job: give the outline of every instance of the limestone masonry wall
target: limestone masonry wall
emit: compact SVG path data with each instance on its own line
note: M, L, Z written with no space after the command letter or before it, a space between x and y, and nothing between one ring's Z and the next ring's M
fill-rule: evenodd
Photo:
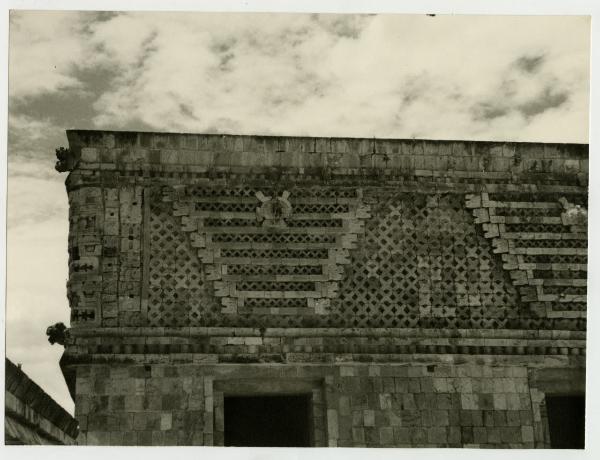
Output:
M243 365L228 367L205 365L113 365L79 366L77 380L76 416L83 434L79 442L95 445L223 445L223 390L235 388L226 384L234 378L239 382L250 382L258 394L268 394L283 383L288 383L287 389L311 394L313 398L313 433L315 446L374 447L482 447L515 448L549 447L546 416L541 386L536 383L535 372L517 363L491 366L481 359L480 362L420 365L406 363L399 365L356 364L279 366ZM571 370L553 383L561 391L582 392L581 372Z
M236 393L245 380L250 392L263 388L268 394L289 391L312 395L312 443L321 446L429 446L546 447L550 445L543 395L559 391L581 395L584 390L587 267L587 196L588 162L586 145L361 139L341 139L81 131L68 131L69 148L57 151L57 170L70 172L66 182L70 209L68 296L72 322L62 366L74 399L83 444L223 445L223 395Z

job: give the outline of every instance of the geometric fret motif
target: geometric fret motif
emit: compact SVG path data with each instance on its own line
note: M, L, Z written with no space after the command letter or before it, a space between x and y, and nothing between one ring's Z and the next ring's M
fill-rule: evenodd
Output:
M213 281L214 295L221 300L223 314L249 313L279 315L324 315L329 312L331 299L338 296L338 284L343 272L342 266L348 263L350 251L356 247L357 236L362 233L364 226L361 220L369 217L368 208L361 203L361 191L354 189L340 189L338 195L331 192L322 197L310 190L290 190L235 188L222 189L219 195L214 187L209 194L202 186L190 186L171 190L165 189L164 200L172 203L174 216L181 218L183 231L189 236L191 247L196 248L209 280Z
M514 284L519 289L521 301L529 306L530 310L539 317L561 319L584 319L586 315L587 267L587 216L585 196L579 195L545 194L541 196L535 194L511 193L502 193L467 195L467 207L472 209L476 222L482 225L486 238L490 238L494 246L494 252L502 255L503 267L509 272Z
M283 227L272 221L263 226L256 209L262 206L255 193L262 191L263 197L282 197L283 191L246 187L228 188L188 186L180 188L166 187L150 199L149 236L150 241L147 325L156 326L319 327L368 327L488 329L492 328L585 330L584 282L587 273L585 241L577 227L565 226L567 238L555 231L533 239L509 234L505 244L500 237L490 237L491 229L482 223L481 207L467 209L463 194L408 193L368 187L360 197L354 189L331 187L291 188L287 201L293 206ZM280 236L301 234L341 236L348 224L347 213L359 210L370 218L358 218L355 237L332 272L330 243L312 241L273 243L243 239L212 243L212 234L241 235L254 234ZM520 207L497 207L492 220L506 217L514 225L521 219L539 226L539 218L560 218L565 209L556 201L545 207ZM324 275L336 274L338 289L321 312L310 305ZM528 280L544 280L519 284L518 270L525 272ZM517 269L508 266L516 256ZM302 220L308 225L287 225ZM229 203L224 212L218 203ZM207 240L215 250L207 252ZM506 244L509 250L495 254ZM570 286L563 286L565 279L570 280Z

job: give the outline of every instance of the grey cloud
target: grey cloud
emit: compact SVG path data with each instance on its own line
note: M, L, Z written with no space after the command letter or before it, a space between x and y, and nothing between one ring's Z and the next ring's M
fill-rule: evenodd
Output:
M325 28L328 32L341 38L358 39L368 20L373 15L322 15L316 14L311 16L312 19L318 23L321 27Z
M306 103L306 101L312 98L322 98L327 95L327 91L334 82L328 81L320 77L315 73L298 68L298 72L293 80L288 82L275 84L267 88L264 93L263 98L266 109L275 109L279 111L299 106ZM289 90L290 86L294 88L294 92Z
M546 56L542 55L532 56L523 56L517 59L515 62L516 67L522 71L528 73L534 73L538 71L544 62Z
M91 95L79 92L60 92L56 93L46 93L39 96L30 97L24 100L19 100L14 102L11 108L11 115L16 116L26 116L35 119L47 119L54 123L66 126L77 124L78 126L87 125L94 113L91 106Z
M517 109L521 114L528 118L536 116L548 110L560 107L569 100L569 95L567 91L557 91L547 86L541 93L524 103L518 106Z
M517 83L515 79L511 78L506 78L502 80L502 81L499 87L499 91L503 96L507 98L511 97L515 95L517 91Z
M86 93L93 93L96 97L111 89L111 83L119 74L118 70L115 66L99 65L88 67L82 67L76 66L73 68L72 75L82 83Z
M78 15L78 19L80 23L80 32L84 34L89 36L93 35L94 31L94 26L99 23L108 22L117 17L121 15L126 13L121 12L109 11L93 11L89 12L80 12Z
M120 76L119 69L115 66L98 65L90 67L80 67L75 65L69 73L81 83L81 88L76 90L47 93L37 96L31 96L27 98L16 100L11 108L11 115L24 115L36 119L46 119L58 126L66 128L74 127L85 128L93 128L93 119L96 113L93 104L101 95L110 90L114 81Z
M226 53L232 49L238 42L236 38L232 36L225 37L215 37L208 48L213 52L217 54L222 53Z
M232 70L231 62L235 57L234 48L238 42L236 38L229 36L231 37L217 38L213 40L209 47L210 51L216 55L219 59L218 69L222 72L227 72Z
M235 58L235 54L231 52L225 54L221 54L220 59L219 66L219 70L223 72L227 72L232 70L232 65L231 61Z
M248 30L244 36L244 43L251 48L255 49L265 56L273 57L277 57L289 52L290 48L297 47L306 41L307 37L311 32L309 28L303 26L299 27L286 27L276 33L268 33L255 29Z
M473 106L471 110L472 116L475 121L484 121L493 120L507 115L511 111L508 107L498 102L481 102Z
M418 88L414 86L408 86L402 90L400 95L401 97L401 105L406 106L410 105L418 99L422 94L422 88Z
M124 13L113 11L97 11L95 12L89 12L92 16L92 20L95 22L106 22L111 20L114 18L119 16Z
M66 145L65 125L56 125L40 123L25 116L25 123L21 125L15 124L19 121L12 112L9 116L8 144L9 172L15 172L11 170L10 161L14 159L19 159L26 160L30 165L34 164L42 171L47 168L54 173L53 167L55 159L55 148Z
M138 59L136 65L139 69L143 67L147 59L151 57L154 53L158 51L158 47L155 42L155 41L158 36L158 32L153 30L143 41L141 45L142 53Z
M396 93L399 97L401 102L401 106L408 106L420 98L422 98L431 88L431 82L429 76L425 73L420 73L422 74L409 76L400 84L400 88Z
M509 64L501 76L495 94L473 104L470 108L471 116L474 121L490 121L517 113L528 119L532 118L547 111L561 106L569 100L569 92L563 89L556 88L557 79L549 80L547 76L538 73L546 59L544 54L536 55L523 55ZM523 99L520 86L531 87L533 84L542 89L538 93Z
M179 110L181 114L188 118L195 119L193 120L198 120L198 119L194 114L194 112L193 107L188 104L183 103L179 103Z
M470 110L474 121L489 121L506 116L515 111L519 113L526 118L532 118L552 109L558 108L567 102L570 94L566 91L558 91L546 86L540 93L523 103L516 105L511 105L510 100L496 100L480 102L472 106Z

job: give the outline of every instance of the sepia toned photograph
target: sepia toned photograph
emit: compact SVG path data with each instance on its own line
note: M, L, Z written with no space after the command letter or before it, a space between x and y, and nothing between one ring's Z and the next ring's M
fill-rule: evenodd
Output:
M591 16L360 12L322 13L170 11L92 11L14 9L9 12L4 445L563 449L586 448L586 365Z

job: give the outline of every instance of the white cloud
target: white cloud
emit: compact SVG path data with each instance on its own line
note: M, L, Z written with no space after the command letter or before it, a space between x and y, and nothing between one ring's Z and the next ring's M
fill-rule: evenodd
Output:
M38 12L12 11L10 19L9 84L9 95L14 98L30 97L54 91L79 88L81 83L73 74L74 64L85 62L86 58L85 48L86 42L80 37L81 17L78 13L55 11Z
M212 130L285 134L447 138L579 142L587 142L587 103L589 64L589 19L578 17L437 17L390 15L353 17L349 16L172 14L159 16L149 13L124 15L92 27L93 42L105 51L103 59L120 70L114 86L95 103L97 126L114 129L138 121L159 130L208 131ZM544 87L565 95L566 101L537 119L513 113L491 120L474 120L473 106L501 99L511 112L539 96ZM544 56L538 73L519 72L514 63L523 56ZM508 101L501 92L509 85L514 90Z
M581 17L381 15L377 16L266 14L128 13L100 19L96 13L43 13L13 12L11 28L11 97L32 97L48 91L90 91L78 71L109 68L115 77L94 104L96 126L104 128L147 126L157 130L227 131L300 135L413 137L578 142L587 142L587 126L589 63L589 18ZM540 96L545 87L565 96L565 101L538 118L511 113ZM498 101L505 105L506 113L493 119L478 119L473 109L482 104L494 106ZM514 64L519 58L542 56L539 72L521 72ZM513 91L508 99L503 92L509 87Z

